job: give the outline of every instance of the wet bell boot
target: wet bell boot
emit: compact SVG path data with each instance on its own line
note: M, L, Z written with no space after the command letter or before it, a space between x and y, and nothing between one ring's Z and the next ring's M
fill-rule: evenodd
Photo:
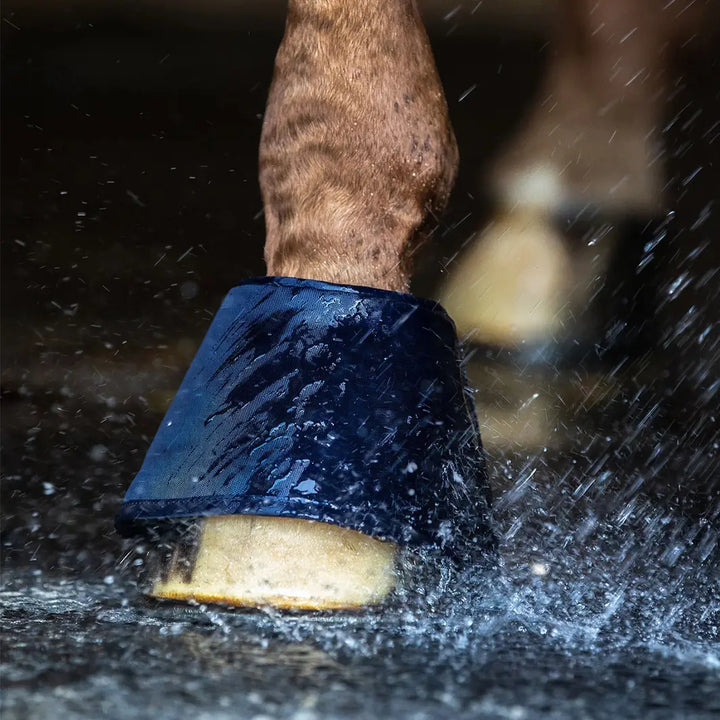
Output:
M423 547L454 558L492 545L487 479L477 423L466 384L453 322L436 303L397 292L291 278L269 277L246 281L227 294L125 498L115 523L123 535L144 534L165 550L149 593L153 596L254 606L267 604L288 608L354 608L384 600L395 584L396 548Z

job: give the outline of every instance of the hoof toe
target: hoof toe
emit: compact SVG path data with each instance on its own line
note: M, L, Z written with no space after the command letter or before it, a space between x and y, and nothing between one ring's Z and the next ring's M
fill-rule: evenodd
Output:
M250 607L270 606L285 609L323 610L356 608L381 603L395 587L395 545L352 530L325 523L289 518L235 515L208 517L203 522L196 545L189 554L177 547L162 567L149 592L152 597Z

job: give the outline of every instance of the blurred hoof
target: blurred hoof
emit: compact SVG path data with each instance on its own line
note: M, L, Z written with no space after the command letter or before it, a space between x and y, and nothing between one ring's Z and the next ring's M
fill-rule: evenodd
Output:
M318 610L351 609L381 603L395 587L395 544L375 539L360 532L325 523L293 518L236 515L209 517L203 520L197 544L192 548L177 545L161 569L148 594L160 598L249 607L269 606L283 609Z
M572 286L572 262L562 236L554 227L551 217L539 209L512 210L497 218L452 269L438 299L455 322L459 335L473 343L482 343L503 347L516 347L522 345L536 345L548 342L561 332L567 315Z
M554 447L559 444L558 425L561 418L562 395L558 395L559 384L551 374L526 369L522 371L510 364L487 363L481 358L476 361L471 360L467 365L468 380L472 386L478 388L474 395L475 407L482 430L484 448L488 450L505 450L522 449L538 452L547 447Z

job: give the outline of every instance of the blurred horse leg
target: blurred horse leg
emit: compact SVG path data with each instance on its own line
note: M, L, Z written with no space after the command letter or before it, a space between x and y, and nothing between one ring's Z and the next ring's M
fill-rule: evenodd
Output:
M568 243L558 218L569 219L569 225L580 215L597 227L603 224L621 224L624 218L652 219L662 209L664 184L661 133L670 50L698 20L685 13L674 22L675 11L658 0L561 0L549 62L539 94L524 124L494 164L487 182L497 207L496 217L452 272L440 298L458 325L460 332L479 341L506 347L542 345L565 337L601 281L617 240L610 231L588 249L587 243Z

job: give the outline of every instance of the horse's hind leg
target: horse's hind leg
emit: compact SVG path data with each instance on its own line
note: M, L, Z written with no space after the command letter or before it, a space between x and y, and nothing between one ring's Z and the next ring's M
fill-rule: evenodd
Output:
M561 340L576 344L588 330L576 322L597 289L622 224L655 218L661 207L664 181L660 140L670 38L667 25L670 14L659 0L562 0L543 84L524 124L499 157L487 179L498 213L454 270L440 298L464 334L470 334L478 341L506 347L543 345ZM580 238L568 243L562 223L568 217L579 230L578 214L599 239L589 247Z
M435 216L444 206L456 172L457 152L444 97L426 37L414 0L290 0L286 32L277 56L274 77L267 105L260 150L260 176L267 229L266 258L269 275L281 275L407 291L414 250L431 228ZM233 515L205 519L197 544L187 562L176 556L151 591L155 596L216 601L246 605L273 604L286 607L351 607L381 600L393 586L394 545L334 525L297 519Z

